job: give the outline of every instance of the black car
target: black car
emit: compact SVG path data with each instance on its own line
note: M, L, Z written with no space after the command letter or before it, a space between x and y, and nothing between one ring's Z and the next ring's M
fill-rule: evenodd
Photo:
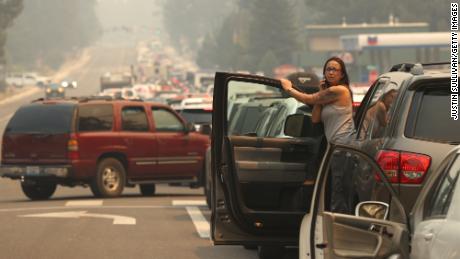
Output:
M64 98L65 96L65 88L63 87L59 84L55 83L52 83L48 85L47 86L45 89L45 97L46 99L57 98Z

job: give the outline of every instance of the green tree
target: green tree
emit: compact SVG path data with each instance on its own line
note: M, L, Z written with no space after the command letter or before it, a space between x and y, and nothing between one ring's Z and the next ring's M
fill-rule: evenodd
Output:
M252 56L255 63L252 64L252 70L255 70L261 59L265 56L267 52L272 52L280 63L290 63L293 52L299 49L298 36L300 32L299 28L296 26L293 8L289 0L254 0L250 8L250 13L252 18L249 25L248 44L247 50L248 55Z
M215 67L217 62L217 48L218 50L216 43L213 33L209 32L205 37L203 41L202 45L197 54L197 57L196 62L200 67L204 68L208 68Z
M4 80L5 74L5 66L6 62L4 49L6 42L7 38L6 29L12 25L14 19L19 15L22 10L23 6L23 0L0 0L0 91L3 91L6 85Z
M272 51L267 51L260 61L257 67L257 71L263 71L266 76L273 76L273 69L277 66L279 65L279 61L276 56Z

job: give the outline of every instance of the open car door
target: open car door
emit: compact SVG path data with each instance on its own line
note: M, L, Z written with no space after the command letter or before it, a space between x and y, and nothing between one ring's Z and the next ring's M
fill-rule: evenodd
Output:
M212 129L212 174L211 201L212 217L211 235L215 245L297 245L300 225L302 218L309 210L313 191L323 138L319 136L315 137L307 135L310 132L302 132L296 137L281 134L268 137L262 127L272 127L271 119L287 116L280 110L266 112L287 98L282 93L280 81L260 76L225 73L216 73L214 89ZM312 120L307 113L300 116Z
M310 231L306 240L300 240L301 244L310 244L308 249L302 249L299 258L325 258L329 259L344 258L387 258L393 255L401 256L396 258L409 258L409 228L407 214L385 175L373 158L353 147L332 144L328 148L319 173L317 188L315 191L312 209ZM357 169L362 170L368 170L375 179L375 185L382 185L388 200L384 201L375 200L365 201L354 204L353 199L348 199L347 195L354 192L349 189L360 187L352 184L353 174ZM349 187L346 179L351 179ZM347 207L353 209L348 211L343 208ZM345 206L338 206L339 202Z

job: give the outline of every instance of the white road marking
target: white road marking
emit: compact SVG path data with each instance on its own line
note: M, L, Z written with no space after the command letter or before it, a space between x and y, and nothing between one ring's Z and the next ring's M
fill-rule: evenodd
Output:
M204 200L173 200L172 203L173 206L206 206L206 201Z
M125 206L122 205L118 206L104 206L101 208L108 209L173 209L178 207L170 206L164 206L160 205L156 206L156 205L151 206L149 205L141 206L143 205L137 206L133 206L127 205ZM0 209L0 212L14 212L24 211L45 210L65 210L70 208L62 206L60 207L54 206L52 207L34 207L18 208L14 208ZM79 208L83 208L85 207L81 207ZM91 208L93 207L89 207L87 208Z
M59 212L47 213L37 214L21 215L18 217L28 217L51 218L74 218L89 217L96 218L113 219L113 224L118 225L135 225L136 223L136 219L132 217L130 217L115 215L103 214L87 213L87 211L69 211L67 212Z
M210 226L206 219L205 219L203 215L198 207L191 206L187 206L186 209L192 220L198 233L201 238L210 238Z
M65 206L70 207L83 207L98 206L102 206L103 204L103 200L79 200L75 201L68 201L65 205Z

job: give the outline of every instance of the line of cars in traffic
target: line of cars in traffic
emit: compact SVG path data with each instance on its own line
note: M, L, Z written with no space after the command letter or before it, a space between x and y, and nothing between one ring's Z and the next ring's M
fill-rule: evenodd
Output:
M152 196L155 192L155 184L162 183L186 185L192 187L203 186L205 150L210 146L209 129L212 110L212 97L183 96L175 111L170 105L150 102L151 93L155 93L156 87L137 84L133 86L132 77L125 73L106 73L101 78L101 92L98 96L86 97L65 97L64 87L76 88L76 82L64 81L60 84L50 83L45 88L45 98L38 99L18 109L8 123L3 134L1 176L20 181L22 190L27 197L33 200L49 199L59 185L71 187L76 186L89 186L93 194L98 197L115 197L120 195L125 187L139 186L142 195ZM125 96L115 94L128 89L132 94ZM204 133L205 125L209 126L208 131Z
M378 78L368 90L355 113L356 137L349 146L326 143L321 126L311 123L311 108L285 96L278 80L248 74L216 73L212 107L208 99L182 99L176 108L181 115L168 106L159 106L146 102L97 98L54 101L39 100L18 110L6 127L2 145L2 176L20 180L24 193L33 200L50 198L57 184L72 186L77 184L88 185L96 196L111 197L119 195L124 187L139 185L142 195L152 195L158 182L174 183L186 181L192 186L204 184L205 195L211 210L211 236L215 245L242 245L246 247L257 247L260 258L282 258L285 247L294 246L299 247L299 258L454 258L460 252L452 241L459 229L458 210L459 188L455 188L460 170L459 165L460 123L450 118L450 74L443 64L399 64ZM350 210L338 212L331 209L331 179L336 171L342 172L346 190L342 197ZM212 120L212 128L198 127L201 131L212 136L196 134L197 129L182 117L197 124L207 124ZM194 151L183 148L195 140ZM50 132L44 125L57 129ZM315 87L303 91L315 92ZM49 153L50 148L58 151Z
M217 73L215 78L212 135L209 198L212 212L211 223L212 241L217 245L241 245L258 248L259 258L281 258L285 247L299 246L299 258L406 258L454 258L460 252L454 241L448 241L459 228L455 203L459 192L456 188L459 171L457 160L460 141L460 122L450 119L450 73L445 64L399 64L380 76L370 88L355 114L356 135L349 147L327 143L308 113L284 114L283 134L271 135L267 133L275 123L268 123L265 116L273 112L269 108L277 106L276 102L264 103L268 95L282 97L281 87L278 80L250 75L223 73ZM332 172L338 171L343 175L343 199L350 210L337 212L331 206L331 184ZM261 89L258 96L253 96L242 104L253 111L242 117L234 115L235 94L256 85ZM259 131L257 125L264 125L265 131ZM273 108L279 112L282 108Z

